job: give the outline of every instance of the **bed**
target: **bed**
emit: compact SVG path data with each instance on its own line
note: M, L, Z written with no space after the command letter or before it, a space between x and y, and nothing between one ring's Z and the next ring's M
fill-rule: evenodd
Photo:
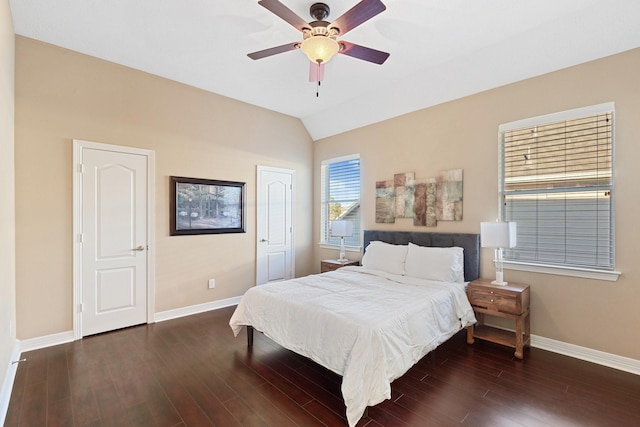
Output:
M390 398L392 381L401 376L418 361L463 328L475 323L475 317L465 294L466 283L479 277L479 235L459 233L422 233L367 230L364 234L364 252L361 267L344 267L338 270L255 287L245 293L230 320L230 325L236 337L245 325L250 346L254 328L284 347L313 360L328 369L342 376L341 388L349 426L355 426L367 408Z

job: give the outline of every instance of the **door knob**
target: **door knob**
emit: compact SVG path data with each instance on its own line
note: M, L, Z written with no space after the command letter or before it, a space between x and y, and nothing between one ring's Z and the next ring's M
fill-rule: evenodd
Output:
M134 251L144 251L144 246L140 245L139 246L131 250Z
M260 242L268 242L268 240L263 238L263 239L260 240Z

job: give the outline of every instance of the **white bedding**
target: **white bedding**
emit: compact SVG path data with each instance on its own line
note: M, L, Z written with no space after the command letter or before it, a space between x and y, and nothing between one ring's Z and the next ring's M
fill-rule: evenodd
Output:
M244 325L250 325L284 347L309 358L343 377L342 390L349 425L354 427L367 408L390 398L391 382L402 375L421 358L461 329L476 322L474 313L466 297L464 284L437 282L386 273L361 267L345 267L332 272L264 285L248 289L229 322L236 337Z

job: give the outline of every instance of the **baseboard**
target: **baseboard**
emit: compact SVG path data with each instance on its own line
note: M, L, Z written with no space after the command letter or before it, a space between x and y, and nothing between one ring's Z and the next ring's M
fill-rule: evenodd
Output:
M0 391L0 426L4 425L5 422L14 382L18 364L13 362L19 360L21 352L20 351L20 342L16 340L10 359L10 362L7 368L1 390Z
M157 313L154 316L154 321L158 322L186 316L239 304L241 297L232 298L210 302ZM20 341L19 351L23 353L29 351L74 341L74 335L73 331L63 332Z
M531 335L531 346L537 348L561 354L575 358L635 374L640 376L640 360L638 360L600 351L563 342L539 336Z
M159 322L173 319L209 311L236 305L240 302L241 296L221 300L174 309L156 313L154 317L155 322Z
M20 345L20 350L22 353L43 348L66 343L74 341L74 334L72 330L64 332L29 339L21 340Z

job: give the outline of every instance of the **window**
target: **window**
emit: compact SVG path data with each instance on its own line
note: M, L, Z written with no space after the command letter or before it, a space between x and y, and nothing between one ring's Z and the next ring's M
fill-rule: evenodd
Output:
M500 214L502 220L517 222L517 247L505 251L505 260L516 264L549 266L575 271L586 270L614 271L613 196L613 102L512 123L500 126L500 196L503 201Z
M354 155L323 161L321 167L321 244L339 245L341 240L337 237L331 237L329 231L332 220L350 220L353 226L353 233L351 237L345 237L345 246L350 246L360 248L361 244L360 195L361 186L360 175L360 155Z

